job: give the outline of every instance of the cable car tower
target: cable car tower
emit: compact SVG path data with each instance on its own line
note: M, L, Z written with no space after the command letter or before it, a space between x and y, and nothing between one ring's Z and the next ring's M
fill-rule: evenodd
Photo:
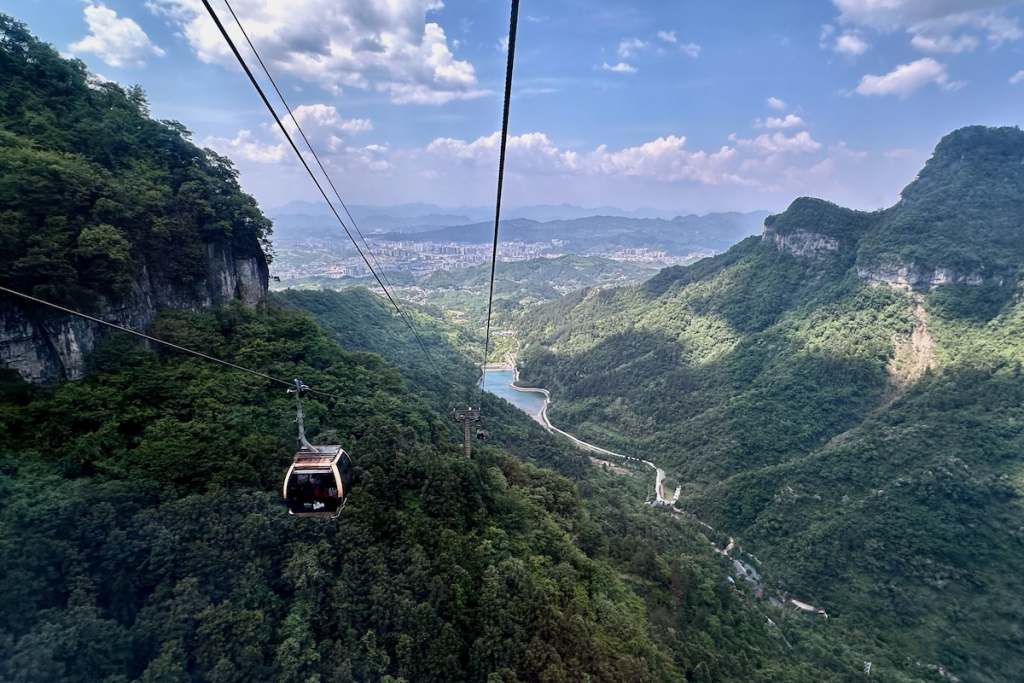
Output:
M452 413L452 417L455 422L462 424L464 441L463 446L464 454L468 459L471 455L471 437L472 433L471 426L479 422L480 418L480 410L476 408L468 407L464 409L455 409Z

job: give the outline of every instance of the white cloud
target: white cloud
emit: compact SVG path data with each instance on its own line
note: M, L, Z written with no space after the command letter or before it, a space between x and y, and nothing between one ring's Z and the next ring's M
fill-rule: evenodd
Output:
M908 148L892 148L884 152L884 156L889 159L899 160L906 159L913 157L915 153L915 150Z
M161 57L165 54L164 50L152 42L140 26L133 19L119 17L116 12L102 4L89 3L84 9L84 15L90 34L69 46L72 53L94 53L110 66L117 68L130 67L143 67L147 58L153 56Z
M911 44L920 51L932 53L960 53L973 51L978 45L978 39L972 35L966 34L956 36L948 35L930 36L922 34L912 36Z
M534 173L555 173L575 170L577 166L577 156L575 152L559 150L545 134L537 131L520 135L510 135L507 142L507 149L509 169L517 172L527 170ZM448 159L475 166L497 165L500 145L500 132L495 132L490 135L467 141L455 138L436 138L426 148L426 152L434 156Z
M754 123L755 127L773 129L784 129L796 127L801 127L805 125L804 121L800 116L793 114L788 114L784 117L768 117L766 120L756 119Z
M1012 84L1018 84L1024 81L1024 69L1018 71L1010 77L1009 82Z
M305 128L309 122L324 128L336 128L347 133L359 133L373 130L373 122L366 118L350 119L345 119L339 116L336 108L332 105L318 104L301 105L292 110L296 118Z
M667 31L661 30L656 33L656 37L663 43L675 46L682 54L695 59L700 55L702 48L699 44L692 42L680 42L677 31ZM617 53L621 59L628 59L641 50L650 47L650 43L636 38L630 38L620 42ZM658 52L664 54L664 47Z
M364 169L379 173L385 173L392 170L394 164L386 158L390 150L387 145L371 144L361 147L348 147L344 149L344 155L341 160L348 169Z
M609 64L606 62L600 66L600 69L605 71L622 74L631 74L635 73L639 70L634 66L625 62L621 62L614 64Z
M1024 38L1024 32L1017 19L1004 15L1004 9L1018 3L1014 0L832 0L840 12L840 20L845 24L861 26L883 31L905 30L912 36L911 42L914 47L925 52L959 53L976 49L981 34L993 47Z
M779 98L773 96L767 98L766 102L769 107L776 110L784 110L787 106L786 102Z
M587 172L602 175L650 178L665 182L692 181L708 185L728 183L744 183L741 178L727 169L737 150L726 145L711 154L702 150L691 152L685 149L686 137L670 135L658 138L640 145L610 152L604 144L585 157L582 163Z
M333 152L342 148L343 139L342 135L353 135L373 131L373 124L371 120L363 118L344 119L333 105L311 104L295 107L293 113L311 143L318 152L326 149ZM284 120L290 134L296 134L295 126L288 118Z
M368 3L361 0L295 0L285 3L268 0L237 0L234 4L248 31L272 69L318 85L335 94L347 87L376 90L388 94L393 103L439 105L455 100L476 98L489 93L479 85L473 64L456 58L442 26L427 19L429 13L442 7L440 0L394 0L384 3ZM148 0L146 5L178 27L201 61L233 66L234 60L223 40L198 0Z
M991 10L1014 4L1011 0L833 0L842 21L887 30L893 30L958 15L964 15L986 10Z
M749 149L759 154L772 155L791 153L808 153L815 152L821 149L822 145L818 142L806 131L802 131L789 136L781 132L760 135L753 139L747 139L739 138L734 134L730 136L730 140L734 141L740 149Z
M648 47L648 43L638 38L628 38L621 41L620 42L617 49L617 53L621 60L628 59L638 52Z
M211 136L206 138L201 144L236 161L240 159L260 163L272 163L280 161L285 157L285 143L275 144L264 144L255 139L250 131L246 129L241 129L233 139Z
M724 146L713 152L686 149L686 137L668 135L634 146L613 150L604 145L584 153L558 148L545 133L534 132L508 138L508 172L555 175L577 175L642 178L665 182L691 181L707 185L730 184L749 184L753 182L736 175L731 169L737 151L732 147ZM471 141L449 138L437 138L426 149L434 167L444 168L444 159L474 166L486 167L497 164L499 132Z
M923 58L913 62L900 65L887 74L881 75L865 75L854 92L866 96L894 95L905 97L922 87L933 83L947 89L952 89L962 84L950 82L945 66L931 58Z
M682 44L678 47L682 53L692 58L698 58L703 48L698 44L690 42L688 43Z
M835 52L850 56L857 56L861 55L868 50L869 46L867 42L858 34L853 32L844 32L835 39L833 48Z
M910 161L888 162L880 153L867 155L836 140L819 141L796 128L796 132L758 131L748 140L723 140L696 147L683 134L670 131L621 146L560 144L556 137L538 130L510 136L506 185L515 202L542 203L561 200L589 204L605 202L611 192L636 206L651 201L663 206L684 205L695 210L717 210L727 207L754 208L767 202L785 202L798 195L824 196L839 203L854 196L863 179L904 174ZM493 174L498 159L500 136L494 133L478 137L439 137L429 144L403 147L345 142L322 157L334 177L366 202L439 201L449 204L485 201L493 192ZM242 158L238 153L224 149L235 156L249 182L263 182L278 203L306 185L292 187L300 177L289 150L273 168ZM858 206L882 206L887 199L870 197L853 203ZM280 143L269 128L253 129L265 141Z
M830 152L834 155L839 156L858 161L862 160L868 157L869 155L867 151L851 148L844 140L830 146Z

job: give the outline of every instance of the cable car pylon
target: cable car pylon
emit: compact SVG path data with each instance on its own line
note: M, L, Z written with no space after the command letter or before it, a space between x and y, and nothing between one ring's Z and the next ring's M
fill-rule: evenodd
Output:
M467 458L471 457L472 451L472 446L471 437L472 433L471 426L480 421L480 410L477 408L468 407L464 409L457 409L453 410L452 417L455 422L463 424L463 448L464 454Z

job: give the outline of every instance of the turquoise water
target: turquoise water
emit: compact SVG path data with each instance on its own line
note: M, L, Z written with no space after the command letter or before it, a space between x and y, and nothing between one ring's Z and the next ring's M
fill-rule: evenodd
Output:
M539 416L545 400L542 394L534 392L523 392L514 390L511 386L514 378L514 373L510 370L486 370L484 380L484 390L505 399L528 414L539 422Z

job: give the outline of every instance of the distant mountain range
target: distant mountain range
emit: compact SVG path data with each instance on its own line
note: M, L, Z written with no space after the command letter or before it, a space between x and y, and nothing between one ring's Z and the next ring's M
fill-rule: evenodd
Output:
M702 250L720 251L751 235L761 232L767 212L715 213L702 216L682 216L671 219L643 219L615 216L592 216L574 219L542 222L526 219L513 219L501 222L501 236L504 241L541 242L562 240L566 252L577 253L586 251L643 248L663 250L674 255L683 255ZM439 228L413 233L383 233L380 237L394 240L483 243L491 239L493 226L489 221L471 224Z
M493 219L494 210L493 206L473 206L447 207L426 203L406 203L386 206L360 205L349 205L350 210L363 230L377 231L384 230L409 231L422 226L441 226L465 224ZM568 220L598 215L638 218L654 218L671 219L682 211L645 208L629 210L611 206L585 207L562 203L503 208L503 217L508 219L521 218L539 221ZM324 202L294 201L266 211L274 219L296 216L317 217L332 217L330 211Z
M421 202L389 206L349 205L349 209L358 227L364 234L429 232L442 228L493 222L493 207L445 207ZM294 201L267 212L275 224L275 241L291 242L309 239L331 240L346 239L326 204L322 202ZM626 210L613 206L587 207L561 204L516 207L504 210L502 219L544 222L589 219L596 216L642 220L677 220L677 212L652 209ZM343 217L349 222L346 214L342 212Z

